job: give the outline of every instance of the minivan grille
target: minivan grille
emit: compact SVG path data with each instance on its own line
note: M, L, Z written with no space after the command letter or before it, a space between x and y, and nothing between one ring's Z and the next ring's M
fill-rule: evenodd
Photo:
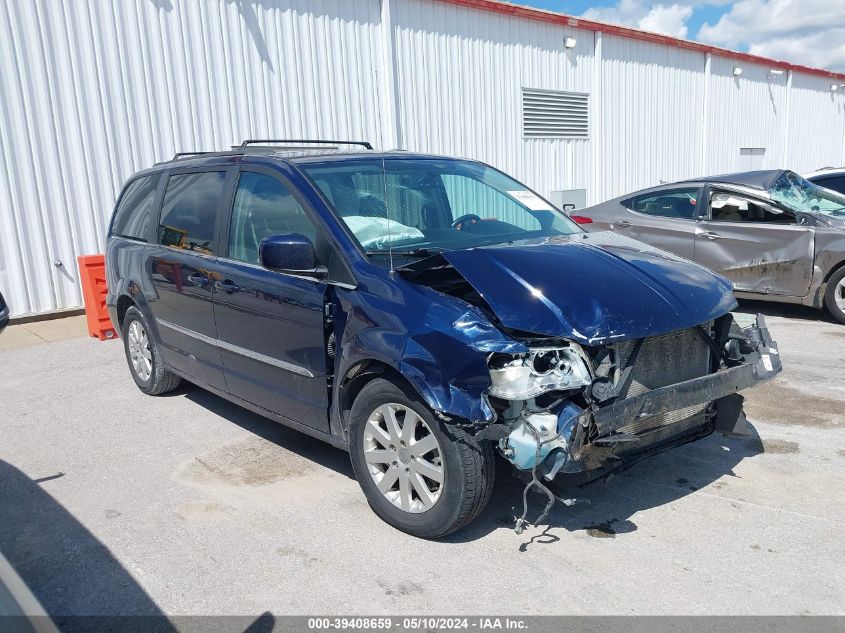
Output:
M657 388L704 376L710 373L710 347L695 327L645 339L635 361L628 387L619 394L621 398L633 397ZM684 428L706 423L704 415L707 405L701 404L639 419L617 430L621 433L642 434L652 430L685 421ZM620 367L626 368L638 341L627 341L616 345L616 358L621 360ZM619 372L615 378L619 381Z

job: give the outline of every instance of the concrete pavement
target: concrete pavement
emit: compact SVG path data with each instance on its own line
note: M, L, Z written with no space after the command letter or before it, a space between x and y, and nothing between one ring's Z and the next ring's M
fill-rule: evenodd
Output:
M140 394L128 374L121 343L79 338L0 351L0 548L52 614L299 614L843 614L845 608L845 329L811 311L744 304L747 313L763 306L780 347L786 371L775 381L749 392L747 410L755 431L749 439L726 439L716 435L648 460L608 482L581 491L590 504L554 508L548 527L530 528L519 537L512 530L514 515L521 512L521 486L500 468L493 500L478 521L442 542L422 542L386 526L370 511L354 479L346 454L189 386L162 398ZM532 496L531 518L543 508L543 497Z

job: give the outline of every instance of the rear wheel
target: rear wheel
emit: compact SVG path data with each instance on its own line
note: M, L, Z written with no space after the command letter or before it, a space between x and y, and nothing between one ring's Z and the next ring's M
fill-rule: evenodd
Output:
M841 323L845 324L845 267L842 267L832 275L828 282L825 294L825 306L830 314Z
M417 396L403 385L384 379L375 379L364 387L353 404L350 423L350 454L356 477L373 511L387 523L410 534L424 538L439 538L459 529L476 518L489 501L494 479L494 458L490 442L480 442L460 428L440 422Z
M173 390L180 384L180 378L165 368L160 355L158 344L151 335L149 327L141 312L136 307L130 307L124 316L122 336L128 364L133 378L140 389L149 395L159 395Z

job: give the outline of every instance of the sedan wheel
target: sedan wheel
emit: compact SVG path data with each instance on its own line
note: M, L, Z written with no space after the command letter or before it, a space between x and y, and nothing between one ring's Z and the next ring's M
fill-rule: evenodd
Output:
M363 435L364 455L369 473L379 490L391 503L405 512L418 513L431 509L439 500L444 482L444 475L441 449L436 437L425 421L408 407L397 403L388 403L379 407L371 413L367 420Z
M145 330L139 321L133 321L128 328L128 334L127 341L131 364L137 376L144 382L148 381L152 372L152 354L149 343L149 339Z
M825 294L824 303L829 313L837 320L841 323L845 323L845 267L842 267L834 273L828 281L828 285Z

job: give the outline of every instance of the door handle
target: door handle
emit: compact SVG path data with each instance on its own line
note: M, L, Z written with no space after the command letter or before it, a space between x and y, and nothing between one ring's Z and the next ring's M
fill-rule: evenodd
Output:
M190 283L197 286L203 286L208 285L209 281L207 277L199 273L192 273L186 278Z
M230 294L234 293L239 291L239 287L235 283L230 280L223 281L219 281L215 282L215 288L219 291L224 291Z
M699 237L703 237L712 240L720 239L724 237L717 233L709 231L699 231L695 233Z
M632 224L631 222L627 220L621 220L617 222L616 221L615 225L621 228L627 228L633 225Z

